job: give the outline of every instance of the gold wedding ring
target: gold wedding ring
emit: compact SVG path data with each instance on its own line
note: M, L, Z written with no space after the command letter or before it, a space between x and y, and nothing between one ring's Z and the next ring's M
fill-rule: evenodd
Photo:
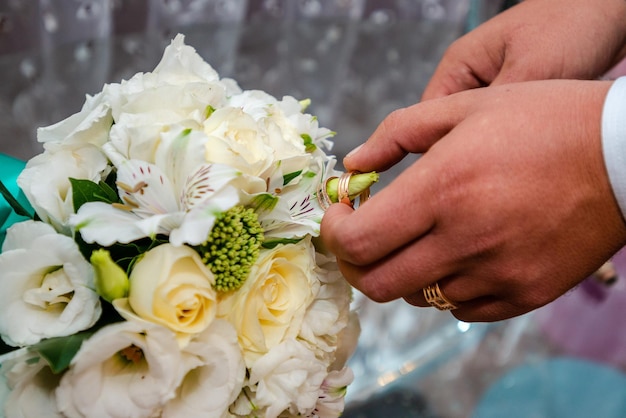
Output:
M354 202L350 200L349 187L350 180L353 175L360 174L357 172L346 172L339 177L337 189L338 202L346 204L354 208ZM319 185L317 192L317 199L320 206L324 211L333 203L328 195L327 188L328 182L338 178L336 177L329 177ZM358 195L359 206L369 199L370 195L370 189L369 187Z
M352 206L349 196L349 185L350 179L353 174L352 172L346 172L341 175L339 179L338 186L338 202Z
M432 306L442 311L449 310L453 310L459 307L445 297L440 288L437 282L430 285L423 289L424 296L427 302Z
M338 177L330 177L323 181L320 185L317 191L317 199L320 206L324 212L333 203L327 193L327 188L328 182Z

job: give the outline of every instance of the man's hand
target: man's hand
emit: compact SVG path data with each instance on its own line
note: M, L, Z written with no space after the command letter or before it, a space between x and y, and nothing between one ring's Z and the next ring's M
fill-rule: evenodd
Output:
M491 19L473 31L455 41L446 52L423 94L423 100L439 97L472 88L523 81L545 79L593 79L604 73L624 55L626 36L626 0L526 0Z
M343 204L334 204L327 212L322 223L322 238L338 258L341 270L352 285L376 301L387 301L402 297L414 305L428 306L421 291L424 287L437 282L447 298L460 306L453 314L466 321L494 321L526 313L557 298L593 272L626 243L626 228L606 175L601 149L600 124L603 101L611 83L596 81L537 81L472 90L425 102L394 112L386 118L362 148L343 162L348 170L381 171L393 165L409 153L425 153L422 157L386 187L355 211Z

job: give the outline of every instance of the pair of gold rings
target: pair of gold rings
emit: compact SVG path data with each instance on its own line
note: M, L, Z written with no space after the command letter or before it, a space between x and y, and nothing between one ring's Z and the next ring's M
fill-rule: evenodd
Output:
M423 289L423 293L426 300L430 305L442 311L458 309L458 306L448 299L444 295L439 286L437 282L428 286Z
M338 178L337 193L337 201L344 204L354 207L354 201L350 199L349 186L350 180L352 176L359 173L354 171L344 173ZM320 186L317 193L317 198L321 208L324 210L328 209L333 202L330 198L327 191L328 182L337 178L335 175L334 177L330 177L323 182ZM368 188L358 195L359 206L369 199L370 195L370 189Z

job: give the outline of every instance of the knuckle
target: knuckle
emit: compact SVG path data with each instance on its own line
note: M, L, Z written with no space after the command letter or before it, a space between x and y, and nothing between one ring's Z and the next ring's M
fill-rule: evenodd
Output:
M379 130L384 134L388 135L393 135L398 126L400 125L404 118L406 109L404 108L400 108L394 110L385 117L382 121L379 126Z
M361 266L366 265L372 262L368 240L357 227L350 227L351 223L345 222L345 219L337 219L323 224L322 235L328 248L339 258L344 261L357 266Z
M359 266L363 266L371 263L372 261L369 249L368 240L361 236L358 231L354 231L349 234L344 234L338 237L338 243L342 250L342 258L354 265Z

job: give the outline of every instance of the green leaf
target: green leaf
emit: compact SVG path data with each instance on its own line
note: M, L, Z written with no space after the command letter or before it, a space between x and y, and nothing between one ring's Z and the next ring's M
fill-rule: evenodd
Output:
M103 181L96 183L91 180L70 178L69 180L72 186L73 195L72 195L74 210L77 211L85 203L98 201L108 203L112 203L119 202L119 198L115 190L108 184Z
M288 184L294 179L299 176L302 172L302 170L300 170L295 172L289 173L283 176L283 186L287 185Z
M93 332L86 331L64 337L59 337L46 339L30 347L29 349L37 352L48 362L53 373L57 374L61 373L69 367L71 361L84 341L93 335Z
M0 193L11 207L16 214L22 216L28 217L33 219L33 215L28 212L18 201L10 192L3 183L4 182L0 181Z

